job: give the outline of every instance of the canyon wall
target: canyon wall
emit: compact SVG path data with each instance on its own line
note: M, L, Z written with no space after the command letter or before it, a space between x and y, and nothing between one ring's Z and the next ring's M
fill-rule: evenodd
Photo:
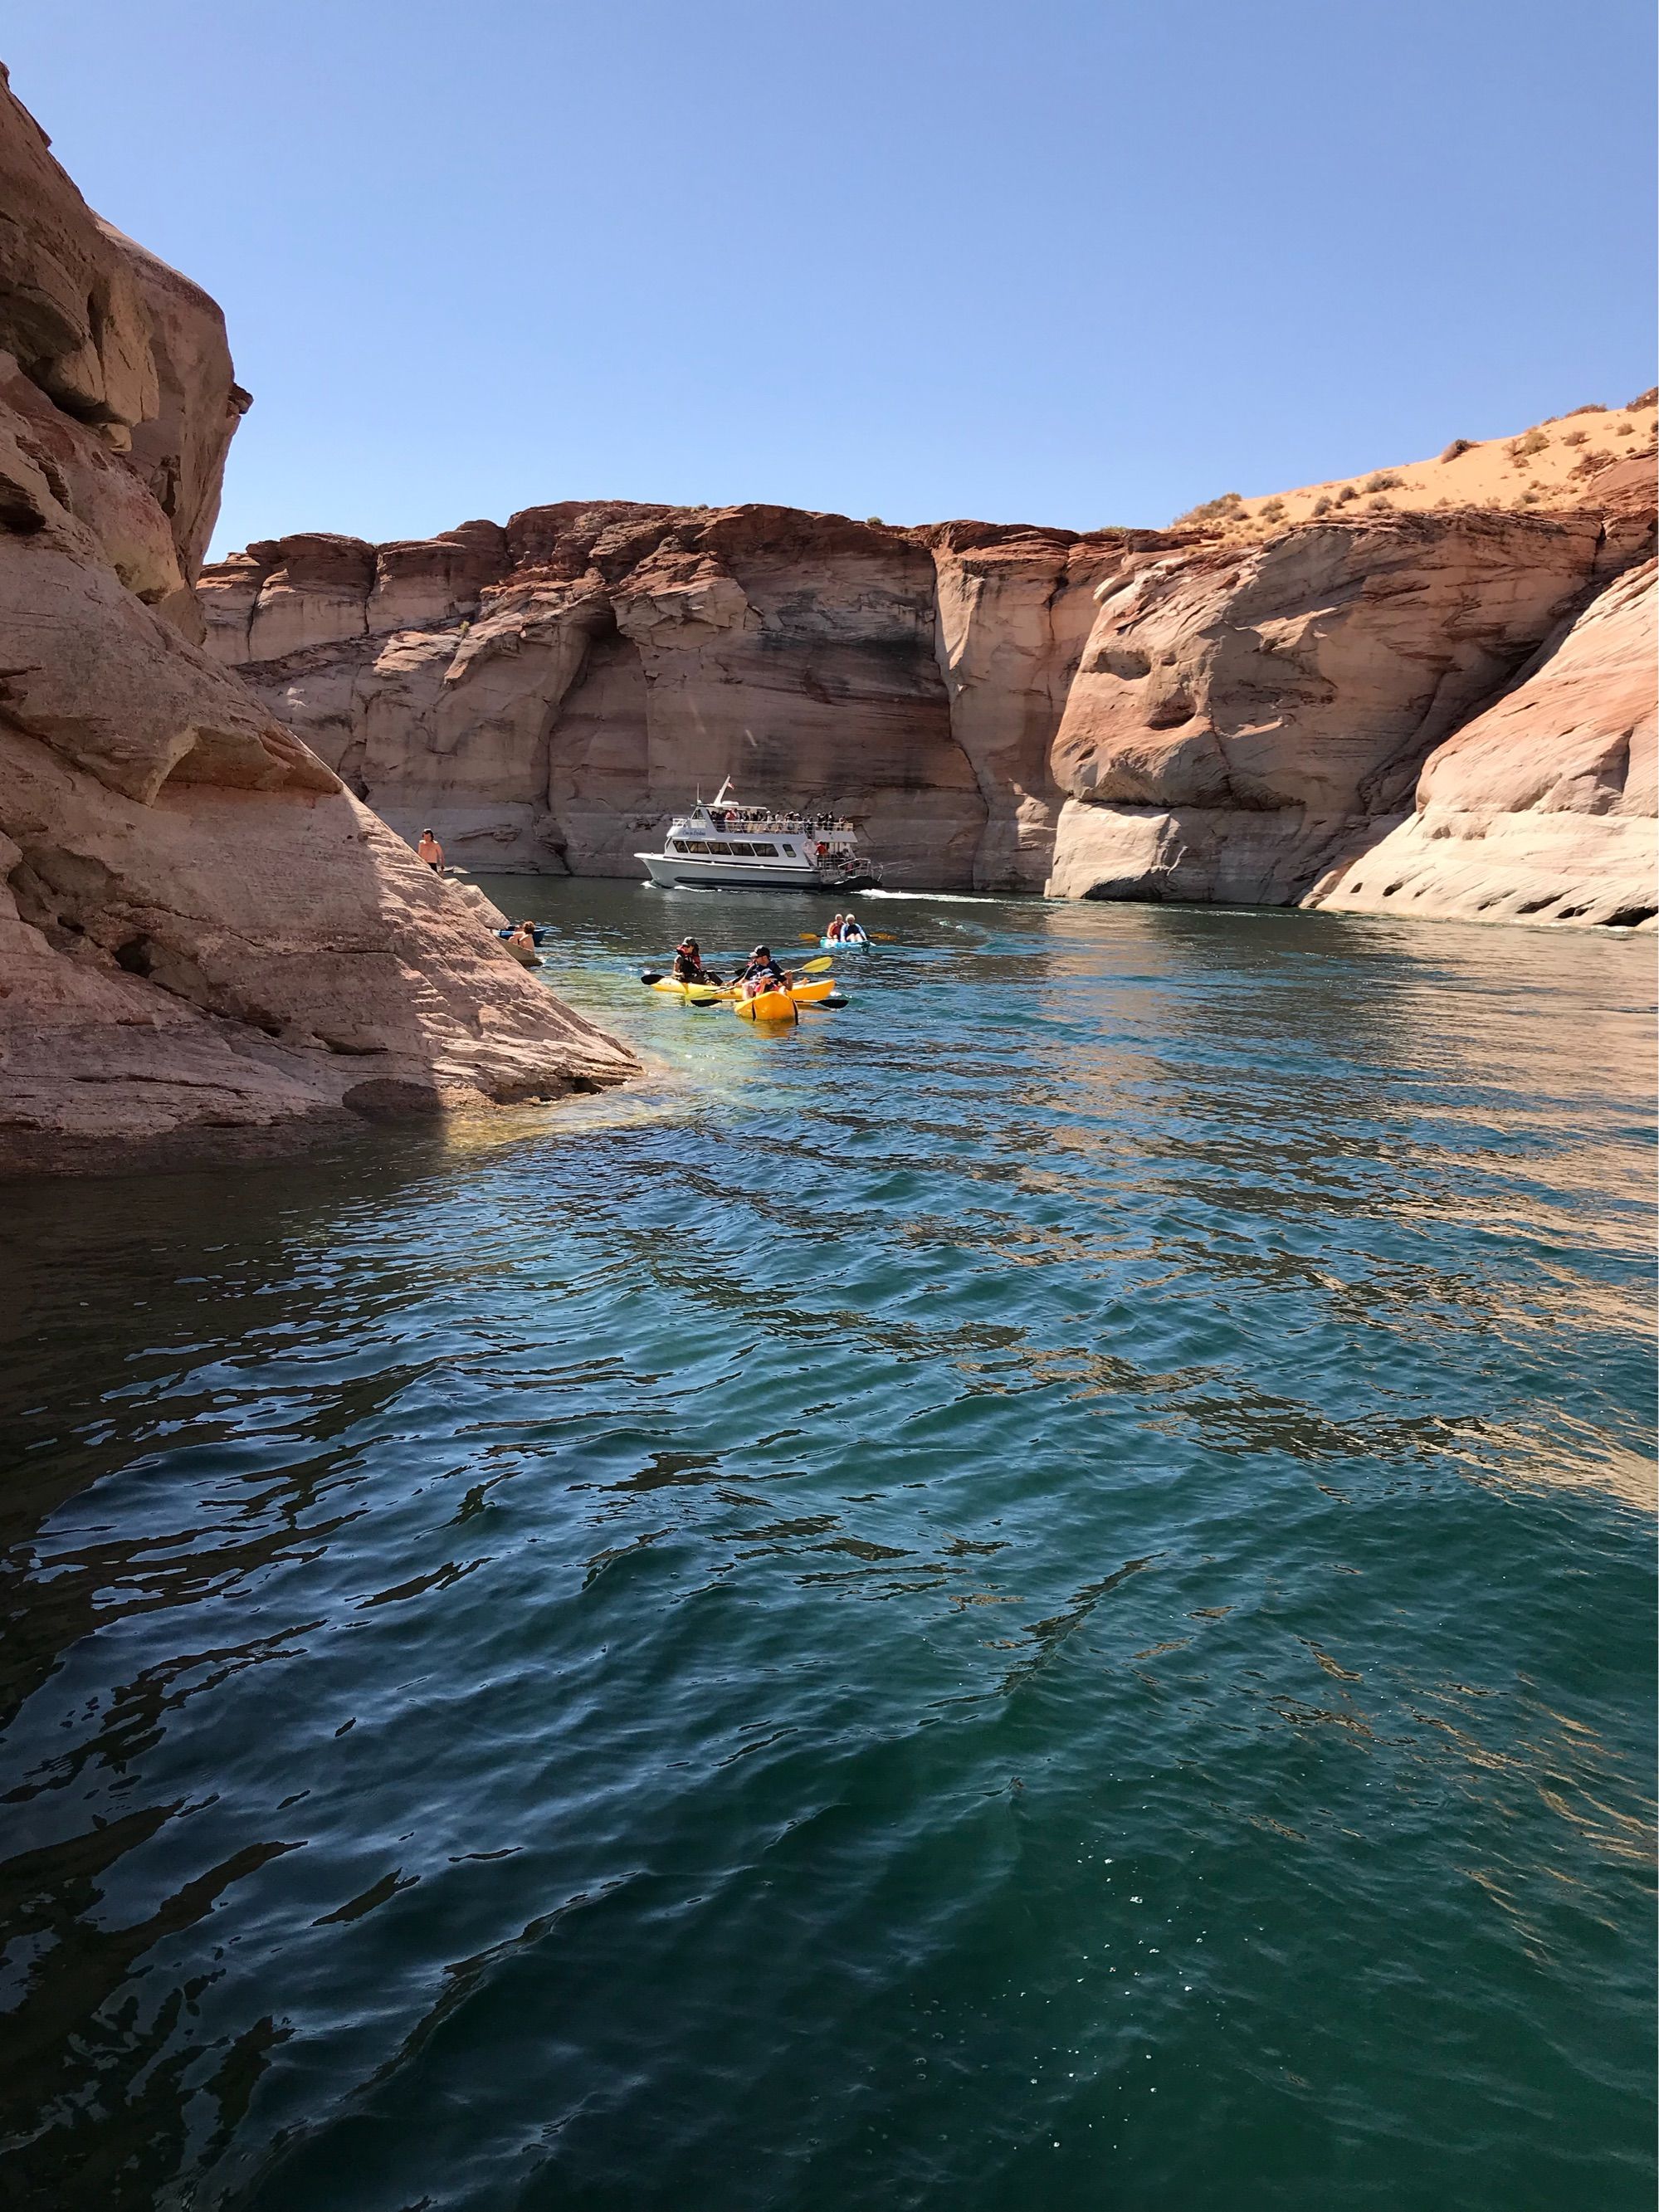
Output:
M1066 793L1050 888L1057 896L1287 903L1486 918L1639 921L1654 911L1653 632L1650 519L1609 499L1607 510L1542 514L1489 509L1326 518L1250 544L1212 544L1131 561L1105 590L1054 750L1054 775Z
M200 587L210 649L406 837L432 825L453 858L475 867L638 875L637 852L672 811L732 776L741 794L854 812L895 885L1039 890L1048 876L1059 799L1048 753L1093 612L1091 588L1121 557L1126 538L960 524L915 532L763 506L712 511L568 501L409 544L303 534L255 545L205 573Z
M301 534L252 547L204 574L209 647L405 837L433 825L455 859L476 867L632 876L672 811L732 775L740 794L850 811L895 887L1039 891L1059 896L1291 903L1492 918L1624 922L1653 909L1653 592L1621 581L1652 554L1651 395L1575 464L1557 507L1522 483L1480 506L1340 500L1292 525L1231 512L1170 532L1086 534L959 522L909 530L767 507L708 511L573 501L406 544Z
M217 508L223 458L247 397L235 386L221 315L206 295L94 217L0 73L0 1170L100 1167L144 1145L163 1157L225 1141L223 1133L586 1090L628 1074L631 1059L526 976L489 933L465 891L441 884L239 678L199 649L203 624L191 587Z

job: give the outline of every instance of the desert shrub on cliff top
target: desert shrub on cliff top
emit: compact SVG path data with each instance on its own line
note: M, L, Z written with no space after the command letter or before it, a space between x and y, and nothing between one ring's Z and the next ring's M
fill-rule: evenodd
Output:
M1344 485L1335 496L1335 502L1338 506L1347 504L1358 497L1358 488L1350 483Z
M1542 428L1534 428L1512 441L1509 449L1512 457L1519 462L1546 448L1551 443Z
M1472 450L1474 441L1463 438L1455 438L1449 443L1439 456L1440 461L1443 463L1451 461L1468 451Z
M1331 510L1333 501L1329 495L1321 495L1315 501L1311 509L1312 516L1318 517Z
M1626 412L1632 412L1659 404L1659 386L1648 389L1627 404Z
M1367 493L1377 494L1401 486L1403 480L1399 474L1390 471L1376 471L1365 482L1362 489Z
M1236 491L1230 491L1187 511L1175 519L1174 526L1237 519L1243 506L1243 495Z
M1282 518L1285 512L1285 503L1282 497L1276 495L1268 499L1259 510L1259 519L1267 521L1275 521Z

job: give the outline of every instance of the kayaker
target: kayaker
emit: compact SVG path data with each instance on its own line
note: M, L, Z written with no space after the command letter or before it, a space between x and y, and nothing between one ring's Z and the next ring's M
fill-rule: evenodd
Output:
M774 957L769 947L760 945L756 947L736 980L745 997L753 997L772 988L787 989L793 979Z
M416 855L435 872L441 875L444 871L444 851L430 826L423 830L416 848Z
M720 985L720 976L704 967L698 941L689 937L676 946L672 973L675 981L684 983Z
M837 943L841 941L843 934L844 921L842 915L838 912L824 933L826 942Z
M526 919L517 924L506 941L515 950L534 953L537 949L533 924Z
M844 917L839 941L848 942L869 943L867 934L854 914L850 912Z

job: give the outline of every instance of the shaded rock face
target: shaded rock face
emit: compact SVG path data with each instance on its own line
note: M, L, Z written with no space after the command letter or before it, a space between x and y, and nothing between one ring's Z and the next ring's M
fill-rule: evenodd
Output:
M1320 522L1247 547L1200 546L1129 561L1100 591L1098 610L1052 754L1053 774L1066 794L1049 889L1055 896L1306 904L1520 919L1639 921L1652 907L1654 800L1640 765L1653 709L1653 593L1637 579L1607 580L1650 544L1650 523L1626 506L1542 518L1483 509Z
M629 1055L556 1003L515 965L461 890L441 884L244 684L192 642L202 629L191 585L216 514L225 449L241 409L217 308L202 293L97 221L51 156L44 134L0 82L0 1169L103 1166L138 1140L183 1152L216 1132L590 1088L629 1072Z
M1125 538L957 524L913 532L769 507L709 511L567 502L410 545L300 536L252 547L205 573L201 590L211 649L405 836L432 825L454 858L481 866L629 875L668 815L730 775L744 794L853 812L896 885L1036 890L1048 876L1059 799L1048 756L1091 615L1091 587L1120 560Z

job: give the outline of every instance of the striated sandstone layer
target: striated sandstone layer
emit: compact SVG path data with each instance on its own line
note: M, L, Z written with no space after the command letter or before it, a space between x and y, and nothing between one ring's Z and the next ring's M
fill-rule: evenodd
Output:
M1598 433L1552 508L1526 499L1399 512L1377 497L1284 527L1230 514L1172 532L1068 532L958 522L908 531L766 507L713 511L571 502L388 546L311 533L255 545L205 573L202 588L210 649L407 837L432 823L455 858L480 866L631 876L671 811L732 775L742 793L853 812L894 887L1048 891L1054 896L1358 905L1382 896L1422 913L1602 922L1652 908L1652 809L1638 774L1617 798L1569 768L1590 724L1619 732L1652 692L1652 595L1607 597L1653 545L1650 399ZM1485 731L1481 793L1466 803L1444 780L1462 734L1501 705L1535 659L1560 653L1571 674L1538 683ZM1417 855L1382 889L1357 866L1386 838ZM1582 617L1595 652L1565 642Z
M554 1001L494 940L465 892L441 884L238 678L198 648L202 624L191 588L216 509L224 454L246 398L234 385L220 312L204 295L94 216L0 75L0 1170L94 1167L129 1156L135 1143L182 1154L220 1133L549 1095L620 1079L634 1065L626 1052Z
M1630 926L1650 922L1655 911L1655 818L1659 808L1656 763L1656 571L1650 559L1609 586L1547 641L1510 690L1430 754L1417 787L1415 810L1316 884L1307 902L1329 908Z
M1234 536L1130 560L1106 585L1054 750L1053 770L1066 795L1048 890L1058 896L1307 904L1391 912L1632 925L1656 909L1654 793L1643 753L1654 709L1653 591L1625 569L1652 544L1650 489L1637 480L1610 485L1606 506L1543 514L1485 509L1326 518L1254 543Z
M463 527L433 541L383 545L314 534L258 544L206 572L201 591L211 648L404 835L433 825L453 858L482 867L636 875L635 853L672 811L731 775L743 793L853 812L895 885L1036 890L1048 876L1059 799L1048 754L1093 611L1090 591L1119 561L1128 538L965 523L915 532L763 506L711 511L572 501Z

